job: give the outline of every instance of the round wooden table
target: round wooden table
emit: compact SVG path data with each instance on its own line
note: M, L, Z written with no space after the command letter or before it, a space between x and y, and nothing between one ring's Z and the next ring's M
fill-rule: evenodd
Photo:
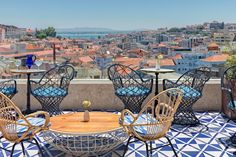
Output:
M52 117L50 119L51 126L50 126L49 130L44 132L43 135L45 141L54 146L58 149L71 154L79 156L88 155L94 155L106 153L113 149L124 142L129 136L124 132L122 127L120 126L119 121L120 115L112 113L106 112L90 112L90 122L83 122L83 112L76 112L74 113L69 113Z
M9 70L13 73L18 74L26 74L27 76L27 99L26 108L27 106L25 113L27 114L31 113L31 109L30 96L30 75L33 74L38 73L42 73L46 72L46 70L32 69L13 69Z

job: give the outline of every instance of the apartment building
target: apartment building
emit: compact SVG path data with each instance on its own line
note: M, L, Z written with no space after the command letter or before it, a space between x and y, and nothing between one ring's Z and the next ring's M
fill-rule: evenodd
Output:
M213 33L213 39L216 43L221 45L226 44L233 41L235 36L236 35L232 32L226 31L228 30L224 30L222 31L218 31L220 32Z
M5 29L0 28L0 41L1 43L4 39L5 41Z

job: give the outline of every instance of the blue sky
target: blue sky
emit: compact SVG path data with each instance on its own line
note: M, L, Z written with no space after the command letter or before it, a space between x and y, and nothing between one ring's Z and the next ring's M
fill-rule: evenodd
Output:
M22 27L41 28L51 26L58 28L90 27L99 27L116 29L121 30L128 30L144 28L156 29L162 27L171 27L175 26L179 27L187 25L203 23L203 22L215 20L229 22L236 22L236 0L0 0L1 4L0 11L0 23L7 24L11 24Z

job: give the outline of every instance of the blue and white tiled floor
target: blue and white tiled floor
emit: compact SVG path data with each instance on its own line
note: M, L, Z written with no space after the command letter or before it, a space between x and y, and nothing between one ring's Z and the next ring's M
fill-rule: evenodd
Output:
M220 140L230 136L236 132L236 122L230 121L229 122L227 118L223 118L221 114L217 113L197 113L197 115L200 119L201 123L208 127L208 131L204 130L201 132L196 133L195 130L200 128L190 128L174 125L172 127L168 134L179 156L186 157L231 157L235 156L236 148L230 147L226 149L225 145L221 144ZM37 138L40 142L43 149L44 157L70 157L71 155L62 152L45 143L43 139L40 135ZM130 144L128 152L127 151L126 156L131 157L144 157L146 154L145 149L145 145L141 142L136 142L131 144ZM153 152L152 157L170 157L174 155L170 147L166 146L157 150ZM30 143L25 143L26 152L28 156L32 157L36 157L40 156L38 150L36 146ZM122 155L124 147L125 146L121 146L113 151L103 156L105 157L116 157ZM23 156L20 145L17 145L15 150L14 157ZM2 139L0 145L2 147L6 148L11 149L12 144L8 143L6 140ZM166 142L164 138L154 142L157 147L158 146ZM9 156L9 152L2 150L0 152L0 157L5 157Z

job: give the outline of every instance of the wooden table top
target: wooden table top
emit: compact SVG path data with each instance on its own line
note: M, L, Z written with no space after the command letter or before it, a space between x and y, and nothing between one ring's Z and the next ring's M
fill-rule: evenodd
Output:
M46 72L46 70L32 69L11 69L10 71L13 73L21 74L25 74L38 73L42 73Z
M162 68L158 69L154 68L146 68L144 69L140 69L141 71L149 73L167 73L174 72L174 70L170 69L166 69Z
M50 119L51 127L50 125L50 130L52 131L68 133L75 134L85 134L100 133L118 129L122 127L119 124L119 119L120 115L112 113L106 112L90 112L90 121L88 122L83 122L83 116L84 112L76 112L74 113L69 113L52 117Z

